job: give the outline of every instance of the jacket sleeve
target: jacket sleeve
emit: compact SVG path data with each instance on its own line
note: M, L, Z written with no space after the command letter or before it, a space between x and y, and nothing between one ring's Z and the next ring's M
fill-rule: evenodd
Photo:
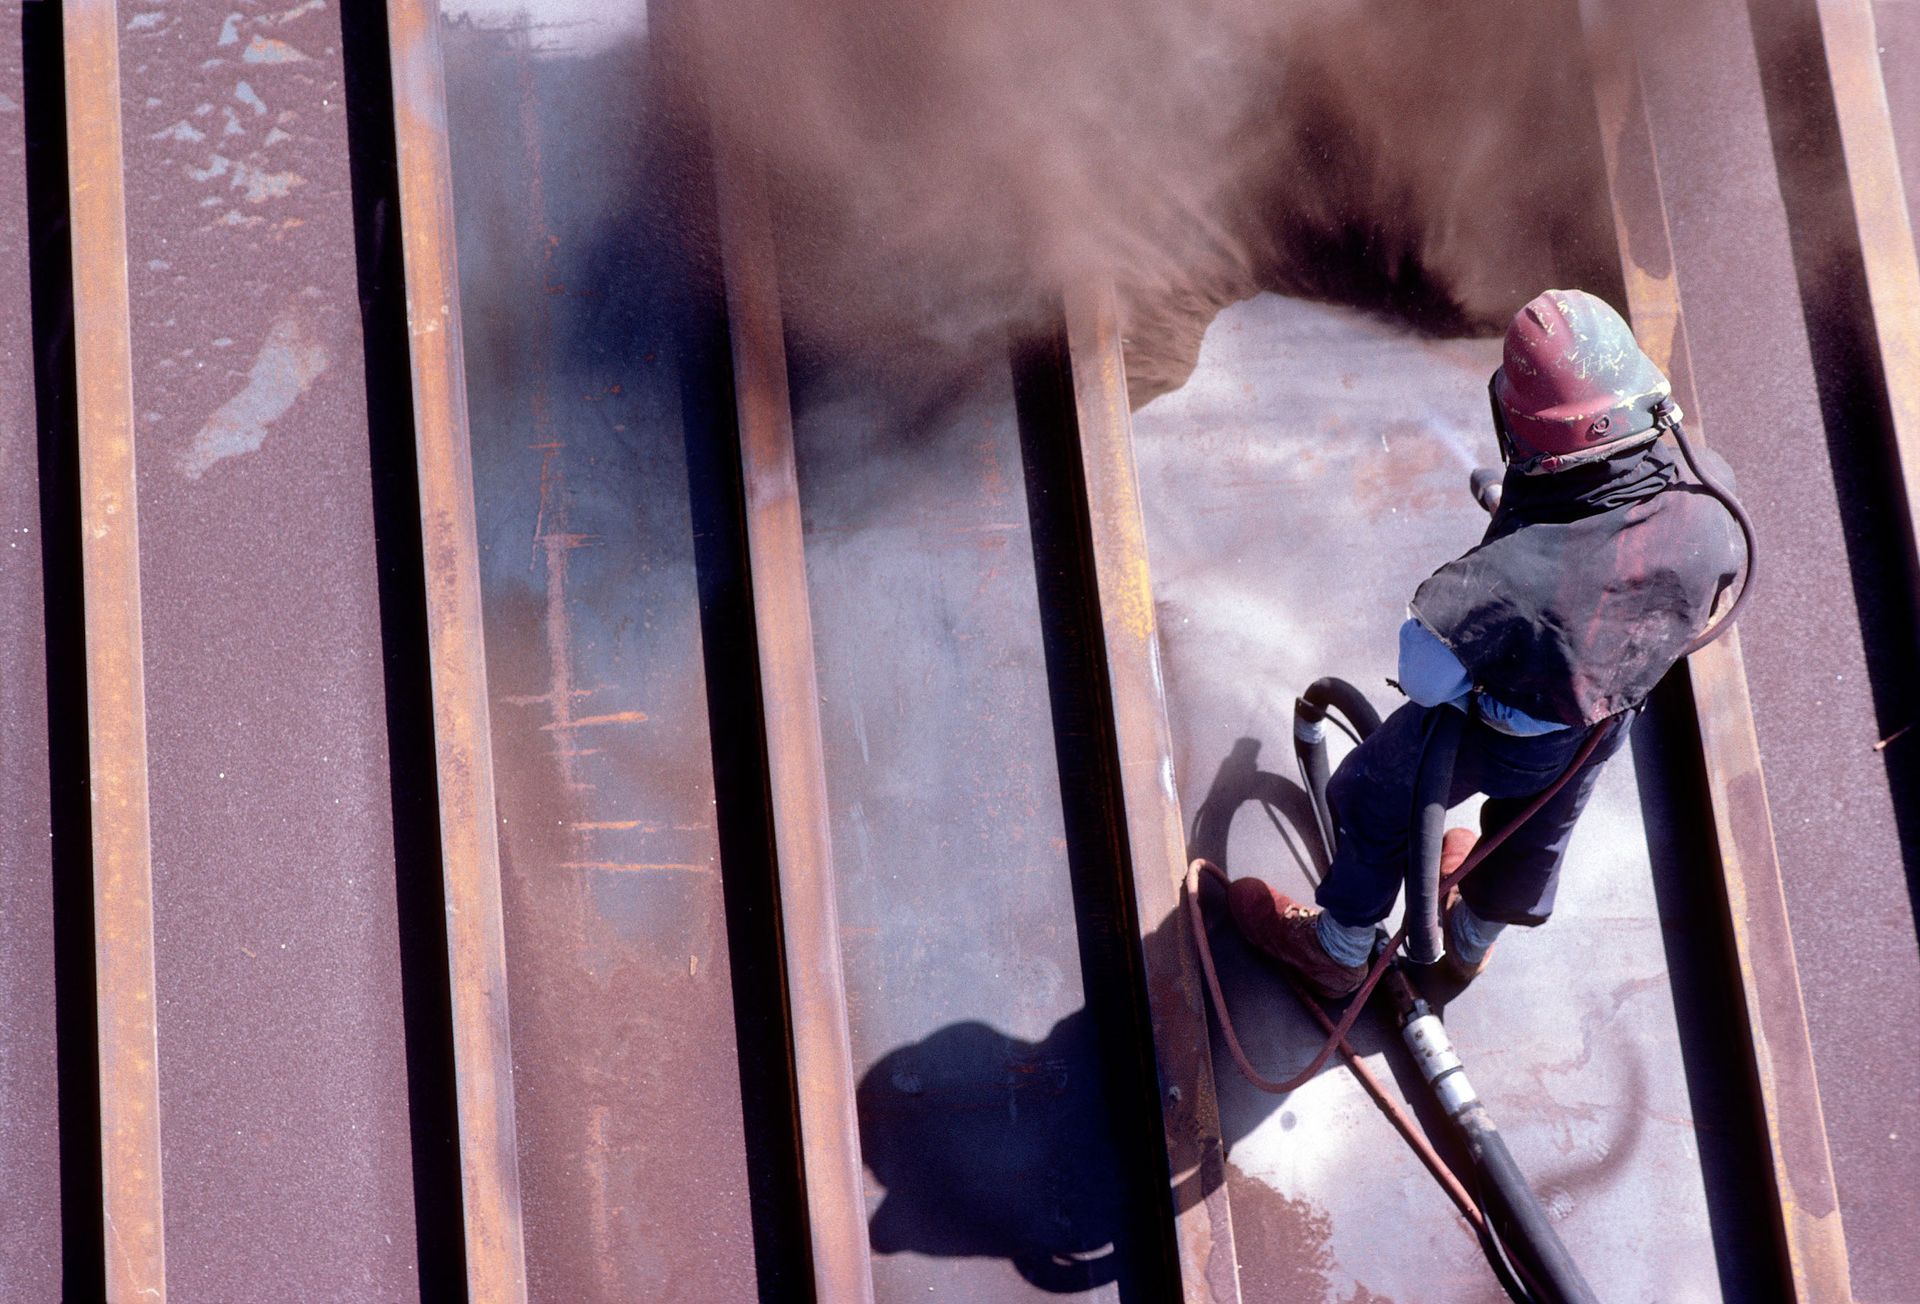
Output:
M1456 655L1416 618L1410 616L1400 628L1398 677L1402 689L1411 700L1423 706L1431 707L1463 699L1472 690L1472 679Z

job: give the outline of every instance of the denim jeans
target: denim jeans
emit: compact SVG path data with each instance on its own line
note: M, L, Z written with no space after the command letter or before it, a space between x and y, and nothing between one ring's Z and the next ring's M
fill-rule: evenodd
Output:
M1390 912L1405 875L1413 813L1413 790L1430 709L1409 702L1393 713L1367 740L1344 759L1329 781L1329 801L1336 829L1337 851L1315 899L1337 922L1352 927L1375 924ZM1462 896L1475 913L1487 921L1523 925L1541 924L1551 914L1564 848L1605 763L1626 741L1625 720L1605 738L1577 775L1461 883ZM1452 806L1479 792L1489 796L1481 815L1482 836L1505 826L1541 791L1551 785L1582 746L1590 730L1574 728L1529 738L1501 734L1475 718L1463 730L1449 801Z

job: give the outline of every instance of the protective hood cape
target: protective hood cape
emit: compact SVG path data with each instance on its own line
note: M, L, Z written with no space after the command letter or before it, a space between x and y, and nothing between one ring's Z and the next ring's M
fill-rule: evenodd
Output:
M1702 486L1682 478L1672 455L1658 444L1549 475L1506 475L1500 507L1480 545L1435 572L1417 589L1412 613L1456 654L1482 692L1533 717L1572 726L1589 725L1640 703L1708 623L1717 598L1736 577L1743 553L1739 532L1727 509ZM1722 461L1703 451L1707 472L1731 485Z

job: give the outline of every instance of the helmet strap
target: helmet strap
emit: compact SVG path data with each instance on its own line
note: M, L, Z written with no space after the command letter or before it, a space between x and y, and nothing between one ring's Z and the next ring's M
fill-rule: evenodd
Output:
M1516 452L1507 423L1504 410L1497 396L1496 388L1502 369L1497 369L1490 377L1488 384L1488 394L1498 446L1504 464L1514 465Z

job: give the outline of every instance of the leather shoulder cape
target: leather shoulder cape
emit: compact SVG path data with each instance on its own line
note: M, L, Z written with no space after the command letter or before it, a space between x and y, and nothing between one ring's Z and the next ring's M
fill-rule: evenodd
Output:
M1507 475L1501 504L1480 544L1427 578L1414 595L1411 611L1458 656L1482 692L1531 716L1571 726L1590 725L1641 702L1709 621L1716 601L1737 575L1744 553L1737 526L1724 506L1702 486L1682 478L1671 454L1657 443L1614 458L1546 476ZM1732 480L1716 457L1707 468L1727 485Z

